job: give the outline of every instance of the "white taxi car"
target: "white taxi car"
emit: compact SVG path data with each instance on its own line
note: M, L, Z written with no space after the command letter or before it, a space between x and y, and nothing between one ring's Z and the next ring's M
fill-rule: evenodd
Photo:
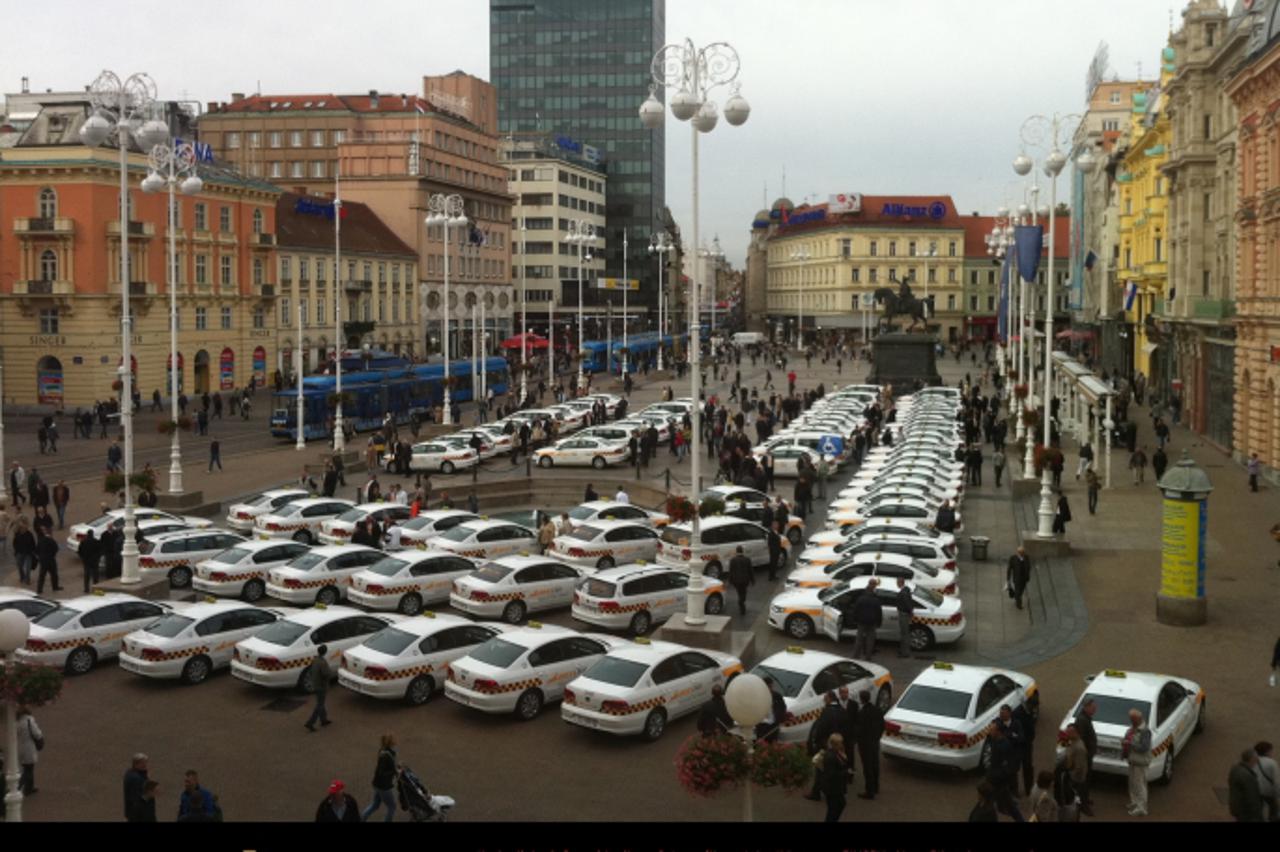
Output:
M779 733L779 741L808 743L811 729L823 710L825 693L847 687L851 700L856 702L861 691L865 689L872 693L874 703L883 712L888 710L893 700L893 681L889 670L877 664L789 645L784 651L771 655L756 665L751 671L758 676L773 678L786 702L788 713Z
M519 624L528 613L566 607L572 604L575 586L584 575L583 570L567 565L552 556L515 555L503 557L486 563L471 573L454 581L449 600L453 608L481 618L500 619L511 624Z
M796 639L811 638L819 628L829 638L837 641L855 637L856 629L849 614L857 597L866 592L870 577L857 577L823 589L795 588L783 592L770 601L769 624ZM958 596L944 596L907 582L917 607L913 613L909 636L910 646L915 651L927 650L937 644L951 644L962 638L966 625L961 600ZM898 641L898 614L894 600L897 592L895 583L882 585L874 591L882 605L883 620L876 639Z
M560 434L569 434L584 427L588 411L580 407L563 404L551 405L548 410L553 413L559 425Z
M191 585L196 565L200 562L247 541L244 537L236 533L211 528L200 530L185 529L148 537L146 541L139 544L139 567L144 580L166 576L173 588L185 588Z
M954 664L939 661L919 674L885 716L882 749L886 755L964 770L989 769L991 754L988 732L1004 703L1015 709L1024 705L1034 719L1039 714L1038 686L1031 676L1010 670Z
M769 560L768 535L765 529L758 524L730 516L713 516L701 520L699 546L693 547L691 525L687 523L672 523L663 530L657 552L657 561L662 565L688 571L694 560L700 560L705 564L704 571L707 576L718 578L726 574L730 562L740 545L754 567L766 566Z
M360 643L371 635L399 620L402 616L365 613L350 607L338 606L331 607L318 606L289 615L266 626L253 636L240 642L234 647L231 668L233 677L254 684L271 688L295 688L304 693L315 692L314 679L308 667L316 657L316 648L321 645L327 646L327 659L334 671L338 670L343 652Z
M561 708L562 719L572 724L617 735L640 735L650 743L660 738L670 721L698 710L710 699L713 687L722 686L744 668L738 658L720 651L697 649L670 642L651 641L642 637L613 649L565 687Z
M772 502L768 496L761 492L744 486L728 485L719 485L703 490L700 500L704 501L709 498L722 501L725 507L722 515L751 521L758 524L763 522L765 504ZM805 520L790 514L783 533L793 546L800 544L804 537L805 527Z
M148 625L125 636L119 658L120 667L135 674L160 679L180 679L184 684L193 685L204 682L214 670L229 666L235 645L286 615L282 611L251 606L240 602L218 601L211 598L206 602L191 604L164 615Z
M332 605L346 597L353 575L360 570L381 560L385 555L382 551L362 545L333 545L315 547L286 564L269 570L266 588L267 595L290 604L308 606L315 604Z
M576 525L570 533L555 537L549 552L568 564L587 569L607 569L619 564L638 561L652 561L656 554L659 533L646 524L629 520L600 520Z
M428 547L444 550L473 559L491 559L521 552L527 552L536 548L536 534L531 530L513 522L482 519L463 522L428 540Z
M232 529L244 532L251 532L254 527L254 521L259 515L273 511L294 500L309 498L310 492L299 488L269 490L245 502L231 505L226 516L226 525Z
M849 526L817 532L807 542L806 550L833 547L852 541L860 541L883 535L913 538L924 538L932 541L951 557L958 551L954 533L945 533L932 526L932 519L926 520L895 518L878 518L856 526Z
M30 590L14 587L0 587L0 611L8 609L14 609L20 612L30 621L58 607L57 602L40 597Z
M532 622L524 628L504 633L491 639L448 666L444 695L459 704L489 713L512 713L523 722L537 717L546 703L560 700L566 685L588 669L611 649L622 644L623 640L603 635L581 634L571 629Z
M400 524L400 542L402 548L411 548L426 549L428 540L462 523L481 519L478 515L463 510L449 509L422 511L419 515Z
M658 442L659 446L666 444L670 439L671 424L667 419L668 415L664 415L659 412L651 412L648 416L632 415L614 422L610 426L623 430L627 433L627 442L634 434L639 440L651 425L656 429L658 436Z
M356 505L331 520L322 521L319 537L320 543L332 545L349 543L357 527L363 525L368 518L372 517L377 523L380 530L385 528L389 519L399 524L410 519L410 508L398 503L379 502Z
M783 478L799 476L802 458L806 461L811 469L816 470L818 465L822 458L819 454L804 447L785 443L778 443L768 448L758 447L752 452L759 463L765 455L772 455L774 465L774 476ZM833 467L836 462L836 456L829 455L825 458Z
M349 602L375 610L393 610L406 615L415 615L422 611L424 604L444 602L449 599L453 581L474 571L477 566L473 560L444 551L434 550L418 551L414 550L386 556L353 574L347 596Z
M567 511L574 524L599 520L629 520L642 522L657 528L665 527L670 521L670 517L666 514L630 504L621 503L611 500L597 500L580 504Z
M944 501L950 499L928 486L910 485L901 485L886 489L880 489L859 495L838 497L829 503L829 511L838 511L862 509L881 503L900 499L905 500L921 501L929 506L935 513Z
M311 549L308 545L292 541L250 540L238 544L196 564L192 584L196 591L221 597L238 597L247 602L256 602L265 595L267 574L273 568L284 565Z
M604 402L607 416L612 417L616 416L618 406L623 402L622 398L612 394L604 393L588 394L578 399L591 402L600 401Z
M901 518L911 520L930 521L936 517L939 506L923 499L911 497L882 497L858 509L830 509L826 524L828 528L838 528L848 526L858 526L872 520L884 518ZM964 527L961 511L955 510L956 529L960 530Z
M1128 763L1122 755L1122 742L1129 726L1128 711L1133 708L1139 710L1152 732L1151 762L1146 771L1147 779L1166 784L1172 780L1174 760L1194 735L1202 732L1206 722L1206 695L1202 686L1188 679L1163 674L1107 669L1090 678L1083 693L1063 719L1059 729L1059 749L1063 744L1066 726L1074 720L1087 700L1092 699L1097 707L1093 720L1098 749L1092 765L1095 771L1109 774L1128 775Z
M897 591L896 579L902 578L944 595L958 594L956 572L950 569L938 569L910 555L873 550L869 552L852 553L835 563L823 566L804 566L794 569L786 579L786 587L824 588L838 581L861 576L873 576L881 578L881 584Z
M534 462L543 468L549 468L555 465L566 466L589 465L598 470L610 465L626 462L630 453L628 442L614 442L595 437L571 437L557 441L553 446L539 449L533 452Z
M470 429L461 430L458 434L468 434L472 432L477 432L493 446L492 455L498 455L507 454L513 450L516 444L515 437L511 434L506 433L502 427L495 424L488 423L478 425Z
M403 700L414 706L425 704L444 683L447 666L509 628L505 625L479 623L457 616L426 611L419 618L405 619L370 636L362 643L344 652L338 674L338 684L359 693L382 699Z
M100 540L109 523L117 531L122 529L124 524L124 509L115 509L108 512L86 523L71 525L66 543L71 551L78 552L79 542L84 539L91 528L96 538ZM180 516L151 508L135 507L134 511L136 524L148 520L159 519L177 522L188 528L201 529L212 526L212 520L191 516Z
M435 440L413 444L411 450L410 467L411 471L424 471L439 472L446 475L452 474L457 470L469 469L480 464L481 460L478 454L467 445L451 443L444 440Z
M683 571L653 565L631 564L598 571L580 581L575 592L571 612L573 618L600 627L618 630L627 630L634 635L644 635L655 624L663 622L686 608L690 575ZM704 578L705 613L715 616L723 612L725 601L725 585L716 579Z
M58 607L41 615L31 623L29 635L24 647L16 650L16 658L22 662L63 668L69 674L77 675L89 672L98 661L116 656L126 635L152 622L173 609L170 604L144 600L129 594L98 592L61 601Z
M255 520L254 535L261 540L292 540L307 544L314 544L321 531L323 522L337 517L355 505L352 501L343 499L319 497L301 499L287 503L275 510L258 516Z

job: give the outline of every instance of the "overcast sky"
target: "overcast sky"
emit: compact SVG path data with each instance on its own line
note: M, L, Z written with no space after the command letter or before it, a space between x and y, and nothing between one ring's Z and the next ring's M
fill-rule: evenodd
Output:
M781 193L784 168L787 194L794 201L825 201L829 193L952 195L960 212L989 211L1019 191L1008 163L1017 154L1019 126L1031 113L1082 111L1086 70L1100 40L1109 43L1112 70L1125 79L1154 76L1173 8L1179 26L1182 0L717 0L668 0L667 40L729 41L741 55L743 92L754 110L747 124L735 129L723 123L701 141L703 236L718 234L731 263L743 264L752 214ZM165 99L227 100L232 91L273 93L419 91L421 75L459 69L488 78L488 0L240 0L187 4L149 0L42 0L4 5L5 44L0 52L0 89L13 92L25 74L33 90L82 88L105 67L124 75L140 69L152 75ZM666 202L688 235L691 208L689 128L668 116Z

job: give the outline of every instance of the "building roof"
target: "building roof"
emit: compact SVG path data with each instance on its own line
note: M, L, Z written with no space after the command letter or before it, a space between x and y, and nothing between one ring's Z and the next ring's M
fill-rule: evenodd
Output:
M304 94L265 95L257 94L237 98L208 111L215 113L248 112L293 112L316 111L374 113L441 112L431 101L416 95L376 93L377 103L374 103L374 93L359 95L340 95L321 93Z
M787 222L782 221L781 201L775 203L769 217L779 226L779 236L789 236L799 232L836 226L873 227L923 227L956 229L963 226L951 196L939 194L923 196L893 195L863 195L860 213L827 214L829 205L825 203L812 205L802 204L787 212Z
M323 211L331 209L332 199L301 195L286 191L278 198L276 215L277 243L281 248L305 248L327 251L335 249L333 219ZM366 204L350 201L342 201L341 246L343 250L358 253L393 255L416 259L417 253L393 233ZM306 212L309 203L316 212Z
M995 216L974 216L962 217L962 224L965 233L964 242L964 257L971 260L977 258L988 260L985 238L995 227ZM1070 217L1058 214L1055 218L1056 241L1055 245L1056 259L1066 260L1070 254ZM1042 223L1045 229L1045 248L1047 253L1048 235L1047 223Z

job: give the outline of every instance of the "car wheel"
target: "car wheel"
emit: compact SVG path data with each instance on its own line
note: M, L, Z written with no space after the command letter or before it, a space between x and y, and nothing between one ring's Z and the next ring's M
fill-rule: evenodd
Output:
M440 467L440 473L447 475L453 474L455 470L455 465L449 461L444 461Z
M531 721L538 716L542 708L544 701L541 691L535 688L526 691L518 698L514 713L522 721Z
M310 532L305 530L301 530L293 535L292 540L307 545L313 544L314 539Z
M306 695L314 694L316 690L315 678L312 670L309 665L299 677L296 686L298 691Z
M406 689L405 700L412 706L420 706L424 704L431 698L435 691L435 681L430 675L419 675L412 680Z
M606 462L604 458L600 456L597 456L592 459L592 467L598 470L603 470L606 466Z
M504 622L511 624L520 624L524 619L526 614L527 608L523 601L511 601L504 609L502 613L502 618Z
M785 626L785 630L787 634L793 638L803 640L811 637L814 632L814 624L811 618L806 615L800 614L793 614L786 619Z
M188 661L182 670L181 677L182 682L188 685L196 685L205 681L209 676L212 670L211 660L202 654Z
M538 458L538 463L539 467L544 468L551 468L553 464L553 460L549 455L544 455Z
M652 625L652 619L650 615L647 611L642 610L636 613L630 621L629 629L633 636L642 636L648 632Z
M241 597L244 601L252 603L261 599L265 594L265 583L260 579L251 579L245 583L242 589Z
M989 738L984 741L982 749L980 753L978 767L979 771L985 775L990 770L992 758L992 748L990 739Z
M712 594L707 599L705 607L705 613L711 615L718 615L722 613L724 608L724 600L722 595L718 594Z
M934 636L931 630L926 627L919 625L912 625L909 629L909 638L910 646L913 651L923 651L932 648L934 644Z
M598 570L604 570L615 567L616 562L612 557L606 556L599 559L596 566Z
M801 544L802 540L802 533L800 527L791 527L786 534L788 539L794 547Z
M192 582L192 572L189 566L177 566L169 572L169 581L172 588L182 589L190 587Z
M340 597L339 591L335 587L329 586L322 589L317 593L315 601L318 604L322 604L325 606L332 606L338 602Z
M1166 752L1165 760L1158 782L1161 786L1166 786L1170 784L1172 780L1174 772L1174 754L1172 744Z
M93 648L85 646L81 646L72 651L66 661L66 672L71 675L82 675L90 671L96 663L97 655Z
M716 579L720 579L722 572L722 565L717 561L713 561L707 565L704 572L706 576Z
M1198 734L1203 732L1206 724L1206 711L1207 699L1201 701L1197 715L1196 723L1192 733Z
M665 731L667 720L666 711L660 707L650 712L645 721L642 735L645 741L649 742L653 742L659 739Z
M410 593L403 596L400 601L397 610L402 614L411 616L420 613L423 607L423 603L421 597L416 593Z
M877 708L883 713L887 712L890 708L892 704L892 690L890 686L884 684L877 693L876 702Z

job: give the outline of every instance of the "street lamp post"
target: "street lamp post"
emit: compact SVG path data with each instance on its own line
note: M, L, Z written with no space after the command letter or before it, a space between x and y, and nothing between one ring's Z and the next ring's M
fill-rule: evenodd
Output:
M718 298L718 288L720 265L725 256L721 248L717 235L713 239L712 245L710 249L703 248L699 249L699 255L710 260L713 271L710 304L710 330L713 337L716 329L716 314Z
M804 285L804 271L803 267L800 271L799 290L797 306L797 336L796 341L797 351L803 351L803 307ZM807 249L801 248L791 252L791 260L803 263L812 258Z
M520 405L523 406L527 402L528 386L528 361L529 333L527 319L527 295L525 271L526 223L522 214L521 219L521 331L522 336Z
M203 180L198 176L194 148L188 143L154 145L149 154L150 174L140 183L143 190L149 193L168 188L168 268L167 283L170 299L170 373L171 419L176 423L179 417L179 383L181 372L178 357L178 311L176 298L178 285L176 250L176 211L175 186L185 195L195 195L203 189ZM175 427L172 433L170 456L169 493L175 495L183 493L179 429Z
M662 231L652 235L650 241L649 252L658 258L658 301L658 324L659 342L657 356L657 368L660 372L663 368L663 351L665 347L666 320L664 302L664 288L663 274L666 263L666 255L675 248L666 231Z
M5 464L4 449L3 401L3 358L0 356L0 509L5 507L8 499L5 484L8 478L7 468Z
M6 734L5 811L5 820L7 824L22 822L23 793L19 789L22 768L17 756L16 706L13 700L5 699ZM1 664L8 670L13 668L15 651L24 645L29 635L29 622L21 612L15 609L0 610L0 653L3 657Z
M452 425L450 385L451 373L450 367L449 304L450 246L449 231L451 226L465 226L468 220L465 214L465 203L463 198L456 194L448 195L438 193L430 196L428 203L429 214L424 221L428 226L439 225L443 226L443 245L444 257L443 278L444 282L443 317L443 377L443 421L445 425Z
M332 205L334 214L335 263L334 286L335 330L335 355L334 362L336 403L335 410L333 445L335 453L345 452L345 431L343 421L342 388L342 367L343 337L341 319L341 302L342 298L341 275L340 227L342 207L340 195L340 176L335 173L335 197ZM299 339L297 365L298 374L299 412L303 412L302 401L301 318L300 320ZM300 413L299 418L299 440L302 441L302 418Z
M749 767L754 755L755 727L768 716L772 708L772 695L768 686L759 675L748 672L736 676L725 691L724 699L726 708L737 726L735 734L744 740L747 746ZM743 822L753 822L752 782L749 777L744 783ZM825 748L825 743L819 743L819 748Z
M122 360L121 424L124 435L125 494L122 555L122 584L136 584L141 582L138 564L139 551L136 539L136 524L131 479L133 468L133 401L132 344L133 322L129 304L131 287L128 242L131 207L128 194L128 149L131 136L142 150L149 150L165 142L169 135L166 123L152 116L157 96L155 82L145 73L133 74L123 81L113 72L104 70L88 88L94 113L80 126L80 138L88 148L96 148L114 135L118 146L120 175L121 321Z
M623 233L623 309L622 324L623 338L622 379L625 383L628 371L629 354L628 343L628 292L629 288L628 267L628 260L627 256L629 247L627 231L624 226Z
M580 392L585 385L584 374L584 311L582 279L584 262L590 262L591 256L587 247L594 245L596 238L594 226L584 220L570 220L568 227L568 235L565 240L574 244L577 250L578 320L578 371L577 386ZM607 371L609 353L606 353L606 369Z
M736 50L726 42L717 42L698 49L689 38L682 43L666 45L656 53L651 63L651 73L656 85L639 110L641 123L650 130L661 125L666 114L656 95L658 86L677 90L671 100L671 111L679 121L692 121L692 247L699 245L699 166L698 147L699 133L708 133L717 125L719 109L708 96L714 88L733 83L740 71L740 61ZM700 277L699 264L695 262L690 303L691 393L695 413L692 440L692 492L696 501L700 494L700 360L701 356L700 321L698 313ZM687 624L698 625L705 624L703 584L703 561L698 559L693 561L689 586ZM724 115L730 125L739 126L746 122L751 108L733 84L733 95L725 102ZM700 537L700 519L694 515L691 532L692 546L697 548Z

